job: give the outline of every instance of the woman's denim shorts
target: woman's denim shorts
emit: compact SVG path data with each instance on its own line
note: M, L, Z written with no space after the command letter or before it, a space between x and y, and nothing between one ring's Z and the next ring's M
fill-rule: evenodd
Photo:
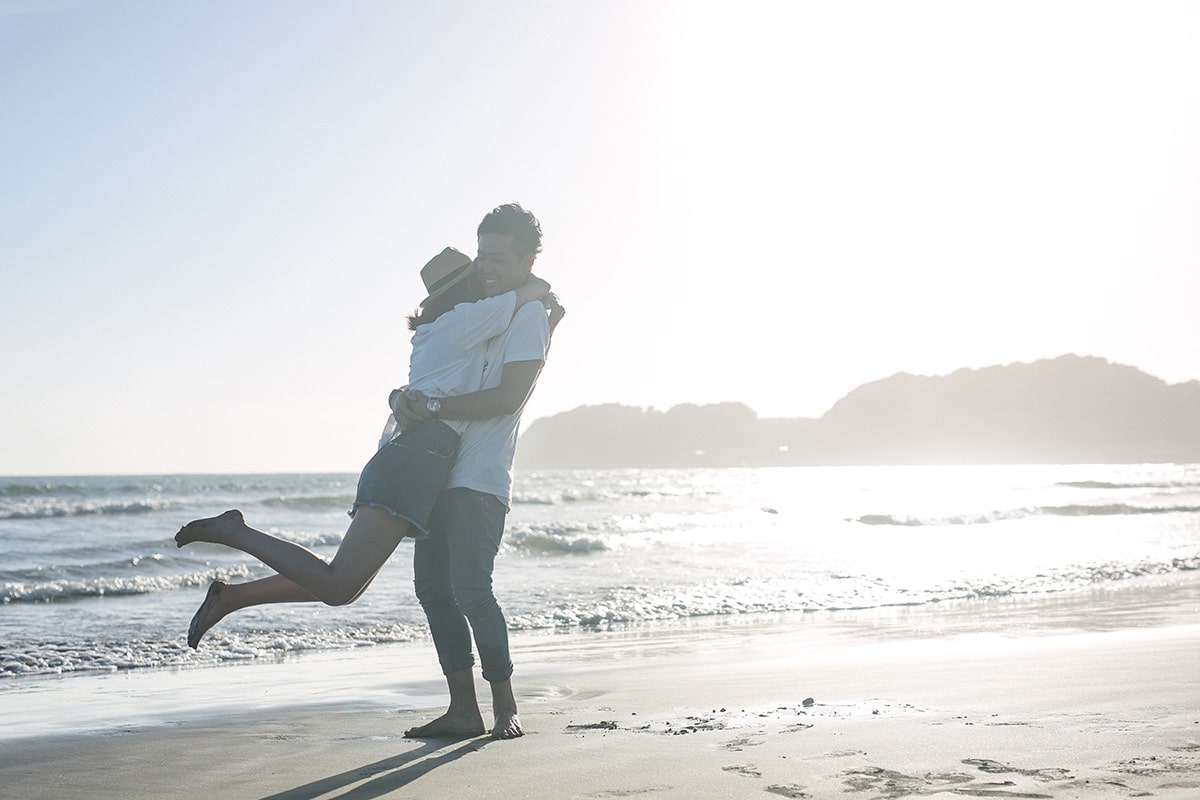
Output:
M372 457L361 472L351 517L360 506L379 507L410 523L409 537L425 538L428 534L430 516L439 493L444 488L454 462L460 434L440 420L430 419L395 437Z

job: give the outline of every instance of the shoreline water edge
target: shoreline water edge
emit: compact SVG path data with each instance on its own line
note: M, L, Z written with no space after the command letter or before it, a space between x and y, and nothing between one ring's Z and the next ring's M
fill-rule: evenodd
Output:
M635 660L662 650L751 651L774 638L783 644L773 657L787 661L792 646L810 654L864 653L875 647L904 644L915 653L956 648L966 651L1006 641L1038 642L1089 636L1192 631L1196 637L1194 654L1200 658L1200 571L1132 579L1119 584L1054 594L968 599L927 604L838 611L788 612L772 615L718 617L635 624L593 632L529 631L513 634L513 651L532 658L536 671L552 673L554 663L566 663L570 672L586 671L594 653ZM345 708L408 710L439 707L444 701L444 685L430 670L431 642L421 640L238 661L228 669L180 667L50 675L0 683L0 741L180 724L180 720L242 713L249 709L339 705ZM570 692L563 687L543 691L552 697ZM1189 678L1200 690L1200 672ZM1196 709L1200 712L1200 691L1196 692Z

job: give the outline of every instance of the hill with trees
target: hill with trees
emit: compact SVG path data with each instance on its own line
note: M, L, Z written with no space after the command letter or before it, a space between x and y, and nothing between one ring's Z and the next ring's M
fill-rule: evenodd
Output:
M1200 381L1170 385L1133 367L1112 363L1101 358L1066 355L1053 359L959 371L943 376L920 376L902 373L854 388L819 418L760 418L749 406L734 402L700 406L686 403L664 411L612 404L582 407L535 421L522 436L517 459L522 468L579 467L603 468L632 467L1014 463L1200 463Z

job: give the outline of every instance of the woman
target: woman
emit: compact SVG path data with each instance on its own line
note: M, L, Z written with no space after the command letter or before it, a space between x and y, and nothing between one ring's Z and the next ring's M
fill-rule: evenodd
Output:
M239 585L213 581L188 630L188 645L196 649L202 636L226 615L241 608L269 603L321 601L329 605L344 605L357 600L404 537L424 538L434 501L446 481L453 462L462 424L437 419L437 400L429 400L430 419L384 442L361 472L349 526L333 559L329 562L300 545L251 528L237 509L186 524L174 537L178 547L199 541L225 545L253 555L279 574ZM534 277L517 290L486 299L474 283L471 259L448 247L420 271L429 295L422 303L420 313L409 318L413 346L409 372L409 387L433 399L476 391L487 340L503 332L520 305L543 298L553 317L561 315L545 281ZM388 403L403 402L403 393L393 392Z

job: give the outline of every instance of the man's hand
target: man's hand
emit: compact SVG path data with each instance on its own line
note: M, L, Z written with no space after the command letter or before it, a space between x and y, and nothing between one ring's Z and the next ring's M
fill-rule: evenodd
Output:
M420 390L394 390L389 399L393 414L402 430L408 430L423 422L427 414L423 415L428 398Z

